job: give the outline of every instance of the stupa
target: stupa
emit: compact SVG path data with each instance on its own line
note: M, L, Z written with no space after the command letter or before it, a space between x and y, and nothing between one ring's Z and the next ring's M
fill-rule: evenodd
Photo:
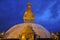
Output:
M27 39L32 40L39 38L50 38L50 34L49 31L42 26L38 24L35 24L34 21L35 18L31 9L31 4L32 3L28 2L28 6L26 11L25 12L23 17L24 21L25 22L21 24L17 24L13 26L6 32L6 36L4 37L9 38L18 38L22 40L29 40Z

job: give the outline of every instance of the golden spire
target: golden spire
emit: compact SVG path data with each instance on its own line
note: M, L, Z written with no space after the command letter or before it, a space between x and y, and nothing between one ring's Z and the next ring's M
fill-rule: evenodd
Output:
M30 8L31 10L31 5L29 1L27 5L29 10Z
M24 18L23 16L24 22L30 23L34 22L34 17L33 13L31 9L31 3L29 1L27 7L28 5L28 7L24 14Z

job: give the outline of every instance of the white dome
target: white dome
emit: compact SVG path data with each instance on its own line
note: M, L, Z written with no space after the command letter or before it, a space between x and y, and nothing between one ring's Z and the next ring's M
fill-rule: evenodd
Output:
M13 37L14 38L18 38L18 35L22 33L23 29L27 26L26 25L30 24L32 28L36 35L37 34L39 36L41 37L39 38L50 38L50 33L42 26L38 24L30 23L21 23L23 24L18 24L10 28L6 33L6 37L9 38Z

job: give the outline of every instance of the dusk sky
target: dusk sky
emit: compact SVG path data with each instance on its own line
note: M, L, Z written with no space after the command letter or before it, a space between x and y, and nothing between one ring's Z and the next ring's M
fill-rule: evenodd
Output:
M31 8L35 17L35 22L33 23L38 24L39 24L46 28L48 31L53 32L59 32L60 30L60 0L4 0L0 0L0 32L5 32L6 31L13 26L17 24L25 23L23 21L23 17L24 13L27 8L27 5L28 1L30 1L32 6L32 8Z

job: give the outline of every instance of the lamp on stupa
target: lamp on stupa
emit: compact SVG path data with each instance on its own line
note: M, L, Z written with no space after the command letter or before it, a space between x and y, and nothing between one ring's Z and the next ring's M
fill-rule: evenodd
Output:
M34 21L34 17L33 13L31 9L31 3L29 1L27 5L28 6L27 9L24 14L23 18L25 23L33 23Z

